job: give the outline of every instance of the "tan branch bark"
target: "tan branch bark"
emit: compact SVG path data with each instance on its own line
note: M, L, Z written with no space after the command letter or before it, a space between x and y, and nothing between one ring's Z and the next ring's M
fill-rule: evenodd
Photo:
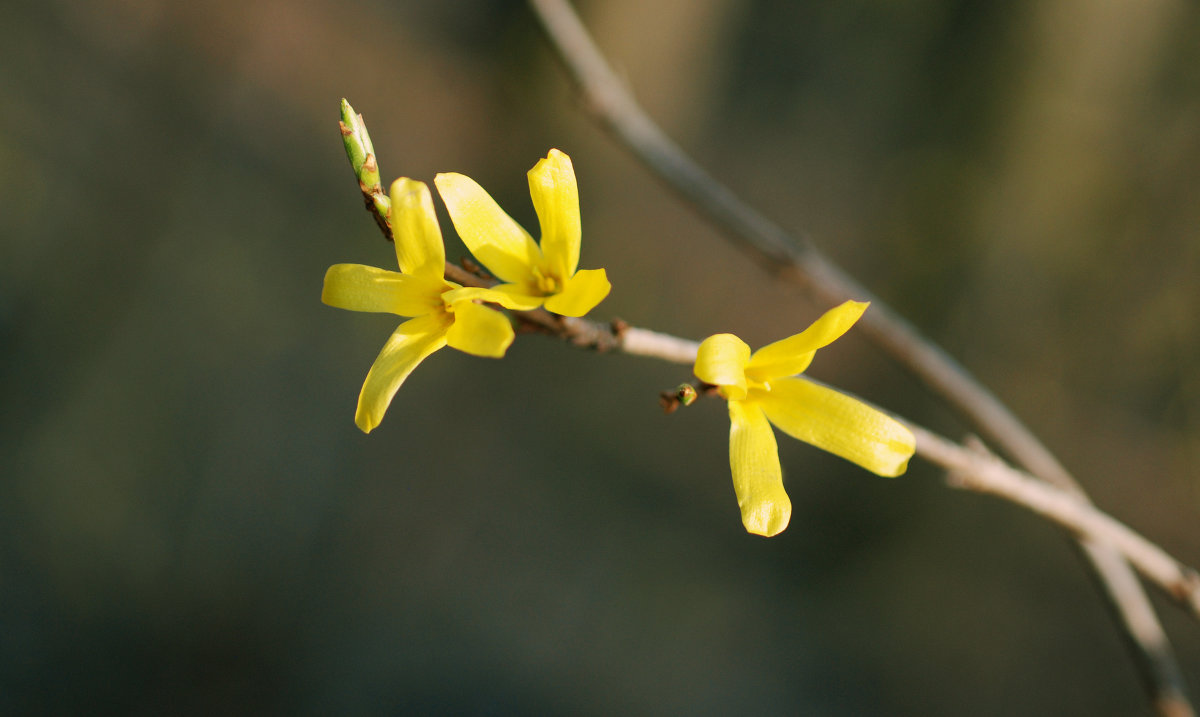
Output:
M994 495L1025 508L1060 525L1079 537L1114 547L1143 576L1196 618L1200 620L1200 574L1175 559L1158 546L1119 521L1076 496L1015 469L988 453L955 443L924 428L907 423L917 439L917 454L947 470L949 484L953 487Z

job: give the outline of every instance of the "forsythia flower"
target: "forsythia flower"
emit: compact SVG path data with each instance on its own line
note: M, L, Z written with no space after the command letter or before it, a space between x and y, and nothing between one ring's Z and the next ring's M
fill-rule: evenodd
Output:
M827 312L804 332L761 348L752 355L748 346L737 337L727 333L709 337L700 345L694 369L695 375L704 382L718 386L720 394L727 399L730 418L730 461L735 489L745 528L750 532L770 537L784 530L790 521L791 503L783 487L780 462L771 423L789 435L851 461L879 475L893 477L904 473L916 446L912 433L899 422L855 399L797 376L808 367L816 350L830 344L851 328L869 304L849 301Z
M542 232L540 247L474 180L457 173L437 174L435 183L459 235L473 255L503 283L490 289L464 289L464 295L498 303L512 310L529 310L544 305L548 311L571 317L583 316L607 296L611 287L603 269L578 271L581 235L578 189L570 157L553 148L528 174L531 194Z
M447 345L473 355L501 358L515 336L509 320L502 313L475 303L472 296L464 296L462 287L444 279L445 249L428 187L421 182L401 177L390 188L390 216L400 273L357 264L332 265L325 276L322 301L330 306L357 311L384 312L411 318L396 329L377 357L366 378L359 396L355 422L362 431L369 432L380 423L396 391L418 364L435 351Z

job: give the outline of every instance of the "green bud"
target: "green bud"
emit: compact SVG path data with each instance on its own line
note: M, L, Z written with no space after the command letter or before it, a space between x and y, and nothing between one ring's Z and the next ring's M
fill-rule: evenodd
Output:
M339 124L346 152L359 183L365 193L370 193L376 190L382 190L380 175L373 145L361 114L356 114L347 100L343 98L341 102L341 119Z

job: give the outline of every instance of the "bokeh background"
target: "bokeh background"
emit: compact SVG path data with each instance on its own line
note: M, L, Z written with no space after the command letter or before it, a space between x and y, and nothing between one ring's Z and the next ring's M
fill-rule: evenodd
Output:
M324 269L338 261L392 266L393 254L362 207L335 124L341 96L366 115L386 179L460 170L481 182L522 223L536 227L523 173L553 146L573 156L582 192L584 267L606 267L615 290L594 314L695 338L730 330L757 346L802 329L825 308L768 279L591 123L522 2L17 0L0 8L0 706L2 714L715 714L1129 715L1148 709L1128 657L1077 555L1057 530L1007 504L947 489L939 472L917 460L903 479L882 480L789 439L780 444L795 515L785 534L767 541L742 531L727 471L727 418L716 400L664 417L656 394L690 377L686 367L580 351L541 336L522 337L501 362L441 351L410 377L378 431L365 437L351 421L360 383L396 319L333 310L318 301ZM1183 0L990 1L593 0L579 5L600 43L651 113L705 166L783 226L803 231L971 368L1053 447L1100 504L1193 566L1200 556L1200 8ZM810 373L957 437L968 429L854 333L821 354ZM1155 597L1196 695L1200 695L1200 626ZM444 221L451 256L464 251Z

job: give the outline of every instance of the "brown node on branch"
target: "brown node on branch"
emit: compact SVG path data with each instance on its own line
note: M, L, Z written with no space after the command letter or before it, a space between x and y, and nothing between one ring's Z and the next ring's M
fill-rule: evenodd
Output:
M492 281L493 277L479 264L468 256L464 256L458 261L462 268L471 274L485 281Z

